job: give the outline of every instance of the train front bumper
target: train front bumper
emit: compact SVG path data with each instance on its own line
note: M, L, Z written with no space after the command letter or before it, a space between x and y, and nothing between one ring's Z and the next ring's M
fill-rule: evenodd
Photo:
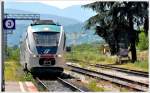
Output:
M34 67L32 68L31 69L31 74L37 76L57 76L61 74L61 72L62 74L64 69L61 67Z

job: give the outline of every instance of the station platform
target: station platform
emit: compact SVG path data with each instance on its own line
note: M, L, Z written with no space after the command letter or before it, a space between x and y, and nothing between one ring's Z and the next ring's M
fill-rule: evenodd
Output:
M8 81L9 82L5 82L5 92L37 92L38 90L35 85L31 82L27 82L29 81L25 82L27 81L24 82L20 82L22 81L18 82Z

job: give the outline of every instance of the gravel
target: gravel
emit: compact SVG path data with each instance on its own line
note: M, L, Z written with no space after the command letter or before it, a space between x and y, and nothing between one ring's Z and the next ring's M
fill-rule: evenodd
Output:
M63 85L63 84L56 80L51 80L53 81L41 81L49 88L47 89L51 92L55 92L53 91L58 92L71 92L73 91L69 88Z

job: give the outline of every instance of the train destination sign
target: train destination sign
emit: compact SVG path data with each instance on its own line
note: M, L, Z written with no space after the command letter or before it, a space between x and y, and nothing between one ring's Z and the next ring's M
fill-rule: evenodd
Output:
M16 20L11 18L7 18L3 20L3 28L7 30L12 30L16 28L15 25L16 27L15 21Z

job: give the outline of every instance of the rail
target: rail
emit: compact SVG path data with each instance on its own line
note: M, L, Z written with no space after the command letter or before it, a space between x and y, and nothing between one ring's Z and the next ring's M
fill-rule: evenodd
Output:
M72 71L83 74L96 78L105 80L110 81L117 84L131 88L139 91L148 91L148 85L149 87L148 83L146 83L135 81L125 78L124 78L117 76L112 75L100 72L94 71L79 67L67 64L68 66L72 68Z
M61 82L68 87L70 87L73 91L84 92L84 90L83 90L69 82L64 79L62 79L58 77L57 79Z
M85 91L76 86L66 80L59 77L56 77L56 80L65 86L62 87L66 87L73 91L78 92L83 92ZM42 86L42 88L46 91L52 91L49 89L49 85L44 82L50 82L54 80L42 80L38 78L35 79L35 80L38 85L38 86ZM56 91L57 91L57 90L56 89Z
M107 65L98 64L94 65L89 65L91 66L98 67L106 69L110 69L118 71L132 74L141 76L148 77L149 76L148 72L140 71L127 69L119 67L111 66L113 65Z

